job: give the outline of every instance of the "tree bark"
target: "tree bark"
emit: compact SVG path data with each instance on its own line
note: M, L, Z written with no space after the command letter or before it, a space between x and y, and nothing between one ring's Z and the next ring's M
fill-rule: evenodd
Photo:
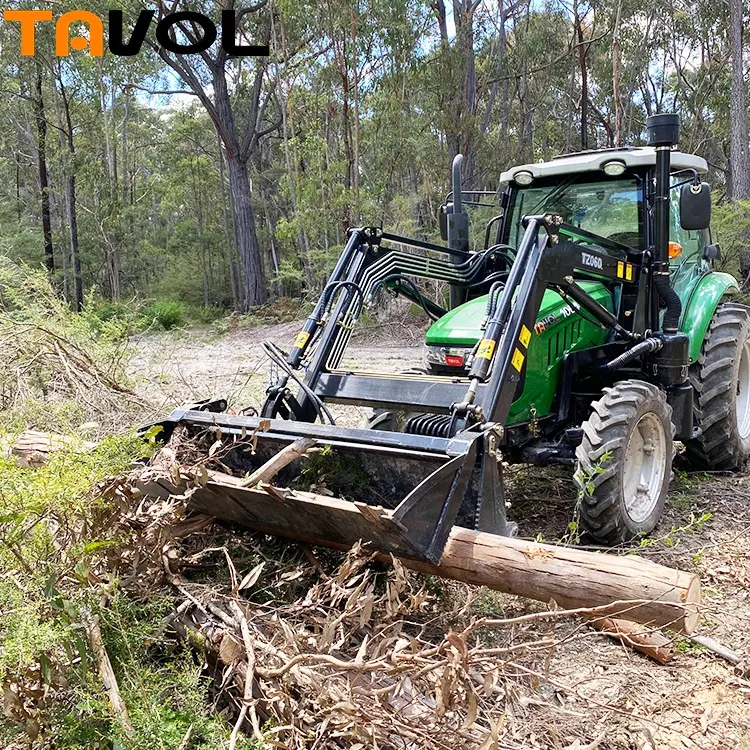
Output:
M624 117L621 89L622 53L621 48L621 26L622 0L618 0L613 33L612 50L612 76L614 111L614 146L619 147L623 145L623 115Z
M732 62L730 102L730 169L731 177L728 197L732 200L742 200L750 197L750 160L748 156L748 133L747 104L744 77L743 52L743 0L729 0L729 21L730 45Z
M71 261L73 267L74 285L73 304L75 312L80 312L83 306L83 292L82 275L79 250L79 240L77 218L76 169L76 154L71 113L66 90L60 75L59 83L66 125L65 137L68 153L66 182L67 198L68 221L70 242Z
M590 45L586 43L583 28L584 17L580 15L577 3L574 9L574 32L578 48L578 60L581 83L580 116L580 136L581 150L587 150L589 147L588 132L589 128L589 88L587 59L588 49Z
M122 179L122 208L126 210L130 202L130 178L128 160L128 124L130 113L131 91L127 86L124 91L123 116L121 123L121 153L122 165L121 169Z
M227 153L227 162L235 231L235 239L244 273L243 302L243 309L248 310L254 306L266 303L267 297L261 250L258 242L254 214L252 207L250 185L246 163L236 154Z
M53 240L52 236L50 202L49 181L46 146L47 134L47 123L44 105L43 95L41 63L37 58L35 68L36 72L35 89L33 100L37 131L37 152L38 172L41 200L41 213L45 263L48 271L51 275L55 269Z
M360 80L359 59L357 43L357 31L358 17L352 10L350 23L351 29L351 52L353 60L353 144L353 160L352 171L355 208L355 224L359 225L360 221L360 131Z
M241 312L238 271L235 266L235 235L233 230L230 226L229 214L227 204L224 162L224 157L221 139L217 134L219 171L223 228L225 239L225 250L231 289L233 312Z
M592 620L591 624L594 628L627 646L646 655L658 663L664 665L672 658L672 641L661 633L648 628L642 625L618 618L602 618Z

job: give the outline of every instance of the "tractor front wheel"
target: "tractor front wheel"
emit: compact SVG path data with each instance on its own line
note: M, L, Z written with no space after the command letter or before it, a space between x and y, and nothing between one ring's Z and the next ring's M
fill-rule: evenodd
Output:
M723 303L717 309L712 319L697 362L690 367L689 377L694 389L694 405L695 425L699 430L699 436L686 442L686 457L694 467L712 470L734 470L741 467L750 454L750 311L746 306L734 303Z
M574 478L580 493L579 508L579 525L601 544L616 545L653 530L662 515L671 476L673 452L671 409L663 392L657 386L638 380L626 380L605 389L603 397L593 403L591 416L583 425L584 438L576 451L577 467Z

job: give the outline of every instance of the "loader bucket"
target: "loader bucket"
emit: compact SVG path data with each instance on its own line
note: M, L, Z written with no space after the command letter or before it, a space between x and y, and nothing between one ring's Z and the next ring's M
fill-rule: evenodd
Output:
M477 514L477 455L483 436L478 432L469 438L447 439L283 420L212 413L198 409L175 411L162 425L165 437L199 447L198 455L214 454L209 467L204 463L187 469L182 461L169 472L153 472L140 488L146 495L187 495L190 509L265 533L336 547L348 547L361 540L375 551L438 564L453 524L473 527Z

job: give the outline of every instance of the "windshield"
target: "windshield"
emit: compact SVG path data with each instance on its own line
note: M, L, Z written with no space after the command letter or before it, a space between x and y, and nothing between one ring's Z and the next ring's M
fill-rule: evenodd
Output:
M568 179L546 187L531 187L517 190L513 203L509 242L517 248L523 235L521 220L524 216L551 213L561 215L565 222L593 233L616 241L637 249L642 249L642 190L634 177L620 180L579 182Z

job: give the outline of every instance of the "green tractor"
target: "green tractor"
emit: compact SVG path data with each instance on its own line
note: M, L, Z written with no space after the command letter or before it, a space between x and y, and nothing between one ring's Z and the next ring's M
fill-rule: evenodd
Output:
M702 469L735 470L750 456L750 310L727 299L739 289L733 276L714 270L721 249L710 238L710 189L701 179L708 167L701 157L678 152L679 119L666 113L648 118L649 146L583 152L510 169L501 175L500 212L487 224L483 249L470 251L466 205L487 200L485 195L461 191L461 156L453 164L453 189L440 213L444 245L402 237L373 226L350 230L347 243L316 306L288 352L266 343L276 374L258 416L230 415L224 401L209 401L176 411L164 424L168 433L178 424L195 434L233 435L237 445L221 460L234 475L274 466L274 457L304 440L326 448L341 470L334 498L244 486L233 491L228 518L273 533L341 545L364 539L382 551L438 563L453 524L505 535L517 534L517 525L507 519L502 463L569 464L580 491L580 524L598 544L618 544L655 529L666 502L676 439L685 445L685 458ZM408 298L433 321L427 332L424 368L389 375L348 370L339 364L361 311L383 288ZM338 425L328 405L338 403L370 407L370 422L357 428ZM449 285L450 305L428 298L419 279L434 279ZM289 458L273 481L294 484ZM219 490L208 482L206 508Z

